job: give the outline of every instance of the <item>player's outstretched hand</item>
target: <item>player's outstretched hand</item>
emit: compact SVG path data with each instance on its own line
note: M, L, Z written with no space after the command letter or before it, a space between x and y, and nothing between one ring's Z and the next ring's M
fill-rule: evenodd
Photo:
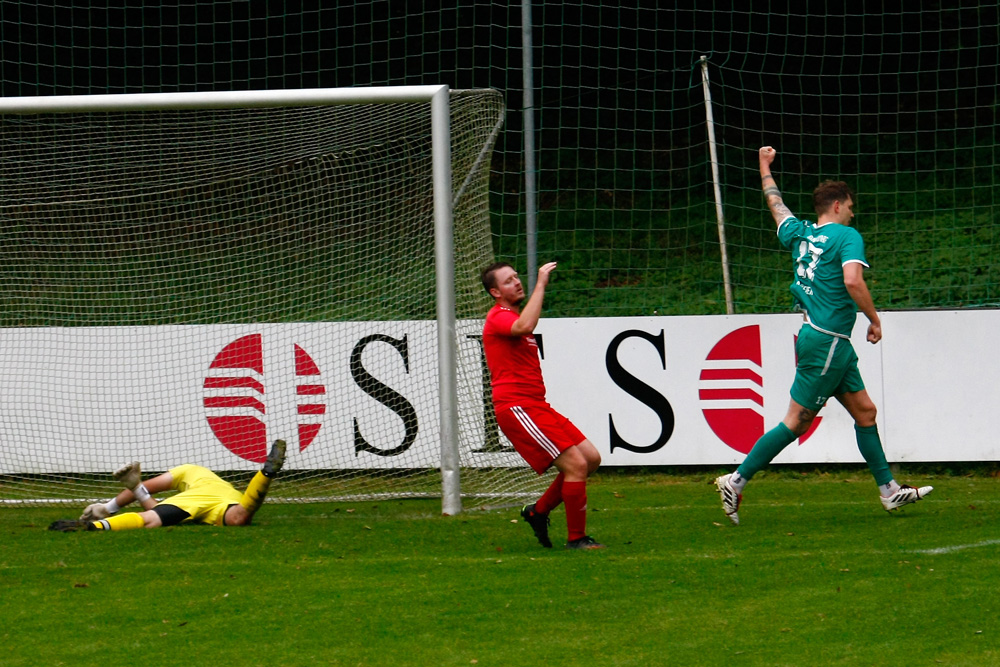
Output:
M769 165L772 163L776 155L776 151L773 147L769 146L764 146L759 149L759 158L762 163Z
M87 506L80 517L80 520L87 521L93 521L105 519L109 517L110 513L104 503L95 503Z
M557 262L548 262L539 268L538 273L538 278L535 284L540 284L544 285L547 284L550 274L557 267Z

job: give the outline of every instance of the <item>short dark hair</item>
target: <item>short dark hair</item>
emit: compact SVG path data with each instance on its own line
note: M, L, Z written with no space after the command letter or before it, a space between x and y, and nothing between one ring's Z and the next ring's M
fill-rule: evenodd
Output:
M848 184L843 181L834 181L828 179L819 184L813 192L813 198L814 208L817 214L821 214L825 212L837 201L844 203L849 199L853 202L857 202L853 191Z
M496 283L495 272L500 269L506 267L513 268L513 266L506 262L496 262L489 265L482 270L481 275L482 284L487 292L496 287Z

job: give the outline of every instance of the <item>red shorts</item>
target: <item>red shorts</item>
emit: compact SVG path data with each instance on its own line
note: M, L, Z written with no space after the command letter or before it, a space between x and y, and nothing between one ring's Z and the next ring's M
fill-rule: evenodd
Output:
M586 436L567 418L557 412L549 404L534 404L526 406L517 405L498 410L496 414L499 426L516 450L539 475L545 472L562 452L586 440Z

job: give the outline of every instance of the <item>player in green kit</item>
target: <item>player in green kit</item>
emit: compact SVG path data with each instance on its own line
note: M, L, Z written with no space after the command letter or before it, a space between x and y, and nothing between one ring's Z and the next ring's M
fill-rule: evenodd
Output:
M888 512L917 501L933 490L930 486L915 488L897 483L890 472L876 424L876 407L867 392L858 369L858 358L849 339L859 310L868 318L867 340L874 345L882 339L881 323L862 273L867 266L861 234L849 224L853 217L854 193L843 181L823 181L812 194L818 218L816 223L798 219L784 204L770 169L776 154L775 148L764 146L758 151L764 196L776 223L779 243L792 252L795 265L795 278L791 286L796 308L804 313L804 321L796 342L797 361L789 408L783 421L760 438L735 472L717 478L716 483L725 513L734 524L739 524L738 512L744 487L754 474L765 467L791 442L807 432L817 414L831 395L843 405L854 419L858 447L878 485L883 506Z

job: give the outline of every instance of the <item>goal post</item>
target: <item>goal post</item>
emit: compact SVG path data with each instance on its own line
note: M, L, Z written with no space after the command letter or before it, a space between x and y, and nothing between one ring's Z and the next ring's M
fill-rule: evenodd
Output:
M441 85L356 88L0 98L0 223L5 224L8 266L0 322L0 372L6 379L0 423L0 502L75 502L109 495L108 464L137 458L152 472L187 462L205 465L238 482L259 465L262 447L278 436L294 442L285 483L271 494L277 501L440 495L444 515L462 511L464 495L476 504L503 503L538 487L508 447L496 441L482 388L484 375L475 331L487 305L478 284L478 268L491 259L488 203L489 155L504 113L497 91L452 91ZM437 470L439 492L429 490L427 472ZM154 383L163 391L153 399L141 392Z

